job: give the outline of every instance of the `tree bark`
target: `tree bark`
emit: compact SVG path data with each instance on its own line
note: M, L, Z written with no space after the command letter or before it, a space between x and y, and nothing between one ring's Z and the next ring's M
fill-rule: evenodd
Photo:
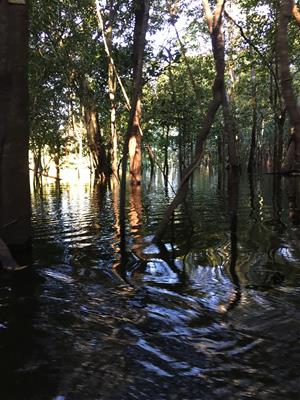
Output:
M30 198L28 152L29 133L28 120L28 87L27 76L28 54L28 9L26 4L10 4L6 1L0 1L0 8L0 235L5 242L10 245L25 245L30 237Z
M88 107L84 107L84 118L86 127L87 135L88 146L91 154L95 176L97 180L103 181L107 178L109 174L109 170L105 148L102 140L98 121L97 116L97 112L92 108Z
M131 134L129 140L130 171L131 181L131 185L141 185L142 163L142 150L141 148L142 136L140 128L139 130L141 114L141 103L140 99L142 88L142 68L146 31L148 23L150 2L145 0L140 1L135 1L135 23L133 41L133 82L138 82L140 86L137 100L134 105L135 109L133 118ZM135 95L133 92L133 99Z
M118 141L116 119L116 106L115 102L116 90L116 77L115 68L113 62L113 60L110 56L108 59L108 84L110 104L111 105L110 114L111 138L112 147L111 156L112 160L111 161L112 170L115 176L117 176L118 162ZM112 52L112 37L113 27L112 25L113 3L111 0L110 3L108 20L108 24L106 28L106 32L107 46L110 55Z
M142 136L140 128L141 110L141 102L139 98L136 107L136 111L134 117L131 138L130 136L129 143L129 159L130 157L129 166L130 176L131 180L130 181L131 185L140 185L142 177Z
M82 86L83 85L82 91L83 117L86 129L87 135L87 140L93 164L93 169L97 180L103 181L109 176L110 172L107 157L106 151L101 134L96 108L93 99L93 94L89 87L88 83L86 78L83 78Z
M136 113L138 102L140 98L142 89L142 81L143 59L149 15L150 5L150 0L141 0L139 1L135 0L135 23L133 47L133 53L134 55L133 60L134 64L133 73L133 91L130 111L127 130L124 142L122 165L122 173L120 193L120 233L121 241L120 245L121 249L121 256L123 259L122 264L124 264L124 259L126 259L125 242L125 216L126 194L126 177L128 158L129 141L134 131Z
M288 150L287 156L283 170L287 172L291 170L300 170L300 112L297 104L297 100L294 92L293 83L293 79L290 70L290 62L288 46L288 25L292 17L295 4L294 0L280 0L279 21L277 31L277 48L280 71L280 76L282 95L285 102L288 115L293 129Z

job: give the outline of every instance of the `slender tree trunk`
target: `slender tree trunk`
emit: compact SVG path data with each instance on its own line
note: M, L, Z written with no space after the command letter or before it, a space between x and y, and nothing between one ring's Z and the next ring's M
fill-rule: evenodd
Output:
M169 85L170 85L172 101L173 101L176 115L178 134L178 156L179 164L180 178L182 178L182 132L181 119L179 111L177 96L172 68L171 61L171 54L169 51L169 60L168 71Z
M115 176L117 176L118 162L118 141L116 121L116 106L115 102L116 90L116 76L112 58L109 58L108 67L108 84L110 104L111 109L110 110L110 116L111 136L112 150L111 154L112 160L111 165L112 163L112 170ZM109 18L109 23L106 30L107 45L109 50L110 55L112 51L112 15L111 17L112 11L112 3Z
M24 4L11 4L7 1L0 1L0 235L8 245L24 245L30 239L30 199L28 153L29 132L28 125L28 91L27 76L28 54L28 6Z
M169 138L169 126L167 126L166 131L166 136L164 152L164 166L163 168L164 174L167 178L169 174L168 156Z
M142 137L140 128L141 110L141 102L139 98L136 106L136 110L133 123L132 133L129 142L129 168L131 180L131 185L141 185L142 173Z
M146 150L147 148L149 158L150 166L150 180L151 182L154 175L155 159L154 155L150 146L148 145L146 145Z
M59 149L58 152L55 156L54 159L56 170L56 180L59 181L60 179L60 162Z
M133 81L135 82L141 80L140 84L139 95L135 105L131 135L129 141L130 171L131 185L141 185L142 165L142 149L141 145L142 139L142 133L140 128L141 110L141 103L140 99L142 88L142 71L139 70L142 63L145 44L145 36L148 23L150 2L145 0L134 2L135 8L135 21L133 41Z
M33 178L34 186L37 186L42 178L43 169L42 166L42 161L41 148L39 144L38 147L37 151L34 151L33 154L34 167L33 174Z
M277 48L279 63L282 95L286 105L288 115L293 128L285 164L283 168L285 171L296 170L300 170L300 112L297 104L297 100L294 92L293 83L293 79L290 70L290 61L288 49L289 48L288 41L288 24L292 17L295 4L294 0L281 0L280 5L280 10L277 37Z
M257 117L257 102L256 93L255 74L255 70L253 65L252 64L251 71L251 75L252 97L252 123L251 140L251 144L249 157L247 171L248 173L252 174L254 169L255 154L256 148L257 125L258 120Z

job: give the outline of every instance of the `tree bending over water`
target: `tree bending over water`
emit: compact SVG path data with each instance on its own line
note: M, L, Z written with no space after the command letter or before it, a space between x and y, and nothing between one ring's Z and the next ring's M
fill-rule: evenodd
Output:
M216 74L212 90L213 92L213 98L208 107L207 113L202 124L202 128L197 138L193 162L185 169L177 192L173 200L167 208L154 237L154 241L161 241L164 235L170 220L175 210L182 202L185 198L188 186L188 182L193 173L200 163L202 159L205 142L209 134L217 112L220 106L223 104L224 110L223 114L228 135L232 135L232 120L228 102L225 99L226 95L224 78L225 70L225 51L224 34L222 29L224 8L226 0L218 0L216 6L214 13L212 13L209 4L208 0L203 0L203 5L211 38L212 45L212 49L214 57ZM234 143L231 142L231 146L230 158L232 167L236 167L237 163Z

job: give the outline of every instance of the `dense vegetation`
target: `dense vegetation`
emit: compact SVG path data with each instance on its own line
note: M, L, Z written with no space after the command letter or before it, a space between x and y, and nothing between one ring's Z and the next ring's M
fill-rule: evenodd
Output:
M151 0L132 1L126 0L31 0L28 5L22 0L13 0L0 3L1 62L0 67L1 90L0 105L4 115L0 135L2 150L1 194L3 214L2 226L13 226L19 232L15 221L28 221L30 214L27 153L28 139L28 108L29 112L31 163L35 184L39 184L44 174L60 180L62 168L74 169L79 177L88 168L97 182L102 183L114 176L114 186L120 184L120 220L125 221L126 175L129 166L131 187L139 187L142 181L143 166L151 165L152 174L155 168L162 170L167 183L170 164L179 169L181 179L178 192L173 200L157 233L156 240L161 239L172 213L185 197L189 179L201 163L217 169L219 174L264 171L280 174L298 173L300 169L300 114L297 92L300 86L299 63L299 36L300 14L297 3L292 0L245 0L241 1ZM27 65L29 65L29 108L27 104ZM23 182L6 190L10 181ZM19 198L26 207L16 206ZM228 176L237 183L237 177Z
M132 96L133 35L137 2L122 0L37 1L31 1L30 54L30 93L31 127L30 144L34 157L35 177L47 170L46 155L56 163L58 178L60 168L67 165L80 168L83 157L90 156L90 165L99 180L105 180L112 172L116 174L123 151L123 144L127 127L129 103ZM128 146L131 157L138 151L129 146L142 145L143 163L156 163L166 172L172 155L179 161L179 167L182 171L192 159L197 135L201 130L211 97L211 89L215 74L214 61L209 42L209 31L206 21L208 15L200 1L152 1L144 59L142 104L138 117L143 134L141 144L139 131L135 136L136 140ZM291 138L292 121L288 117L280 80L280 54L277 43L280 8L290 2L247 0L243 1L217 2L217 7L222 7L221 15L225 41L225 93L232 118L234 142L239 166L250 171L258 167L273 171L296 169L286 158ZM203 162L210 165L219 165L224 169L229 162L227 149L231 134L219 111L207 140ZM299 88L299 28L292 22L288 28L290 66L294 87ZM212 12L215 5L211 2Z

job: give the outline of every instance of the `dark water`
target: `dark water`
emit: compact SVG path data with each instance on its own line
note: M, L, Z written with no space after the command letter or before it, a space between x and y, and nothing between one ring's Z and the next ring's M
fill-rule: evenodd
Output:
M215 177L200 176L195 179L187 201L177 212L162 246L151 244L151 236L172 194L171 189L167 194L159 179L128 195L128 260L126 276L121 273L119 253L118 190L86 186L63 186L60 192L53 186L44 187L43 193L33 194L33 263L42 280L3 276L0 285L0 358L1 374L0 399L28 400L165 399L299 399L300 335L300 194L298 177L279 181L271 176L265 176L251 183L245 178L241 181L239 206L236 221L235 204Z

